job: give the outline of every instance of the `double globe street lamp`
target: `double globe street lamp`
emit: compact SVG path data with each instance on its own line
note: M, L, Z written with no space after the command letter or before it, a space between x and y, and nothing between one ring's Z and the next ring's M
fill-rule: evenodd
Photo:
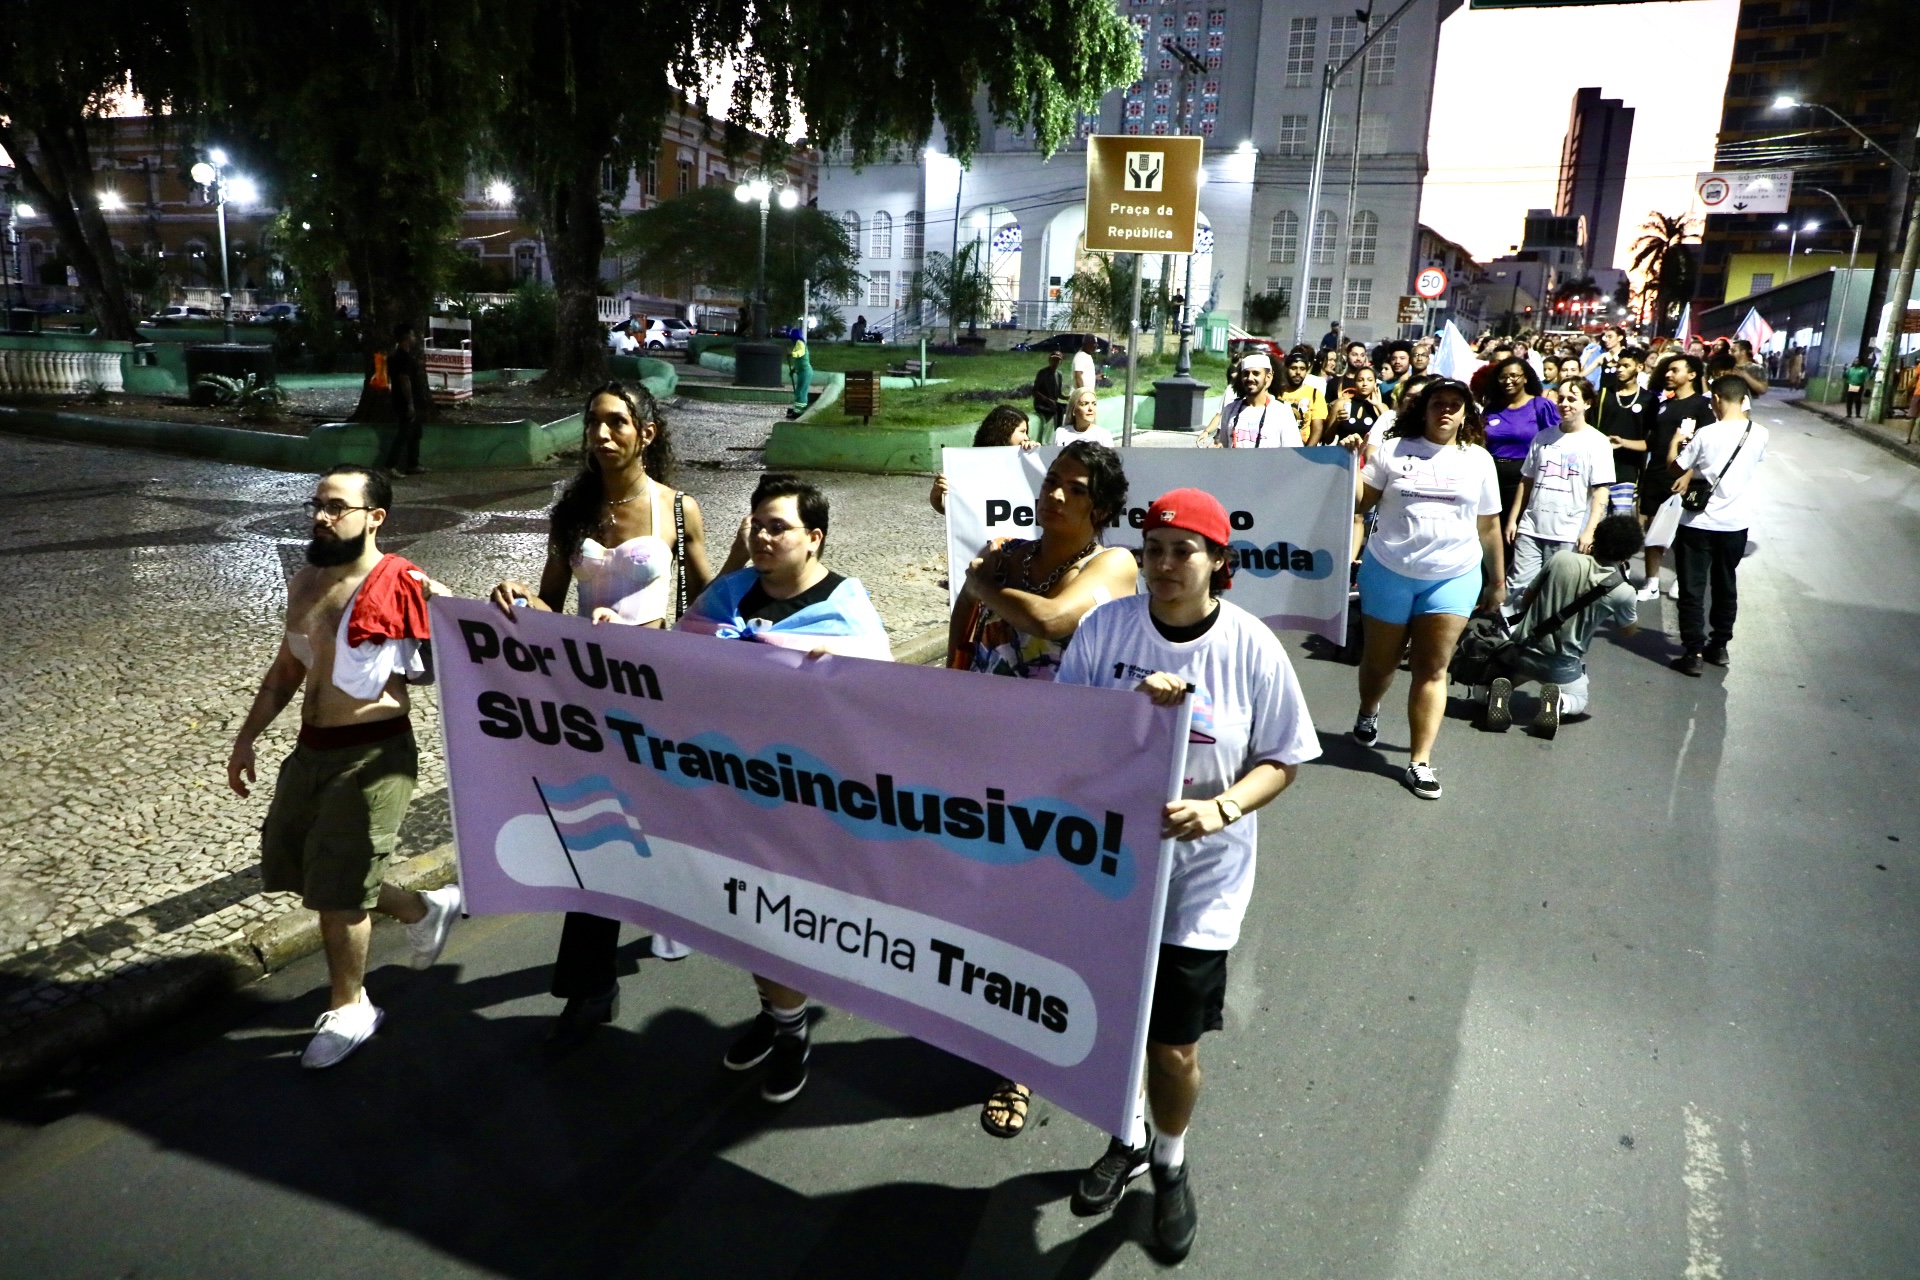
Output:
M759 225L755 286L752 303L751 342L737 344L735 385L777 387L782 385L781 370L782 349L776 344L768 344L768 305L766 275L768 216L771 205L777 202L781 208L791 210L799 205L799 195L780 174L773 180L758 178L736 185L735 198L744 204L758 203Z
M213 192L216 205L221 272L222 298L223 344L231 344L233 340L232 299L225 209L229 198L243 205L252 205L258 201L258 189L252 180L240 175L230 175L227 171L229 160L224 150L216 148L207 152L207 158L194 164L189 172L193 182Z

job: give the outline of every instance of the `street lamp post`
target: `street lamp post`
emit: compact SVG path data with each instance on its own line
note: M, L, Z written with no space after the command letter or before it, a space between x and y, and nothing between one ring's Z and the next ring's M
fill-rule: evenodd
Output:
M1879 327L1879 372L1868 417L1872 422L1884 421L1895 375L1897 354L1916 268L1920 263L1920 237L1916 235L1911 201L1914 176L1910 166L1904 163L1838 111L1823 103L1802 101L1791 95L1780 95L1771 105L1777 111L1804 107L1823 111L1887 160L1893 168L1893 185L1890 195L1886 254L1891 255L1896 244L1905 243L1889 297L1889 319ZM1914 138L1920 141L1920 125L1916 125Z
M1851 232L1851 245L1835 326L1835 342L1826 342L1823 334L1823 360L1838 360L1837 339L1843 334L1847 310L1850 300L1851 285L1863 226L1851 217L1842 201L1831 190L1815 187L1810 189L1827 196L1832 201ZM1825 401L1831 404L1835 388L1833 373L1828 371Z
M777 387L781 385L781 346L768 342L767 249L768 219L771 205L776 202L784 209L794 209L799 203L798 193L784 182L785 174L780 174L777 192L774 180L760 178L736 185L735 198L745 204L758 203L759 219L755 285L752 303L751 342L736 345L735 385Z
M196 183L213 191L216 203L222 291L223 344L232 344L232 299L225 213L227 194L226 167L229 159L223 150L214 149L208 153L208 159L196 163L191 170L191 175Z

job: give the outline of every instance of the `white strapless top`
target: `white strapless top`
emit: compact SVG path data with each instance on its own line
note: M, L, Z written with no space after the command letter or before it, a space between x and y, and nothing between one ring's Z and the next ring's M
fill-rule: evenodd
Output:
M578 613L585 616L602 607L613 609L627 625L642 625L666 619L669 612L673 546L655 533L632 538L610 548L591 538L585 538L570 564L578 585ZM672 491L665 485L655 485L652 498L652 527L657 531L672 527Z

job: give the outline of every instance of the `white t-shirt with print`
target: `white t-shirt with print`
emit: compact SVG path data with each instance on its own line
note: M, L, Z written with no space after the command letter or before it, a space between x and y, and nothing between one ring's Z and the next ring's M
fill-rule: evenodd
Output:
M1756 467L1764 460L1769 431L1757 422L1730 418L1705 425L1696 430L1677 456L1678 467L1714 482L1714 491L1704 512L1681 511L1681 525L1709 531L1738 531L1752 528L1756 514L1753 483ZM1740 440L1751 424L1743 446Z
M1500 513L1498 478L1490 453L1476 445L1437 445L1423 437L1384 439L1363 468L1364 484L1380 492L1377 527L1367 544L1368 553L1383 567L1408 577L1435 582L1457 577L1481 566L1483 556L1476 519Z
M1301 447L1305 444L1301 432L1300 415L1293 405L1270 396L1264 405L1249 405L1237 398L1228 401L1223 409L1216 439L1224 448L1256 448Z
M1083 617L1056 675L1059 682L1132 691L1149 673L1166 672L1193 684L1183 798L1212 800L1262 760L1297 765L1321 754L1311 714L1287 655L1272 630L1249 613L1222 598L1215 623L1199 639L1177 644L1162 637L1150 620L1148 595L1133 595L1099 606ZM1227 950L1235 944L1253 891L1259 815L1250 813L1215 834L1176 843L1161 942L1205 950Z
M1592 487L1612 485L1616 476L1612 449L1607 437L1590 427L1569 433L1560 427L1547 427L1534 438L1522 467L1522 475L1531 482L1531 493L1518 525L1519 531L1543 540L1574 543L1586 528Z
M1086 441L1103 445L1110 448L1115 447L1115 441L1108 430L1095 424L1082 431L1064 424L1053 433L1052 444L1062 446L1079 441Z

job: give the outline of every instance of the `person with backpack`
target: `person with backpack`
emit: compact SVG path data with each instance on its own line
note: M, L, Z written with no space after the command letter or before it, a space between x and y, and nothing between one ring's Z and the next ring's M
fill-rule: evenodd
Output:
M1511 696L1515 686L1536 680L1540 685L1540 708L1530 728L1537 736L1551 739L1563 718L1586 715L1591 695L1584 657L1598 629L1608 625L1619 635L1631 635L1638 627L1636 593L1620 566L1641 548L1643 537L1636 516L1621 514L1604 518L1593 531L1590 554L1567 548L1554 553L1524 591L1510 642L1494 649L1487 674L1485 724L1493 732L1504 732L1511 724Z

